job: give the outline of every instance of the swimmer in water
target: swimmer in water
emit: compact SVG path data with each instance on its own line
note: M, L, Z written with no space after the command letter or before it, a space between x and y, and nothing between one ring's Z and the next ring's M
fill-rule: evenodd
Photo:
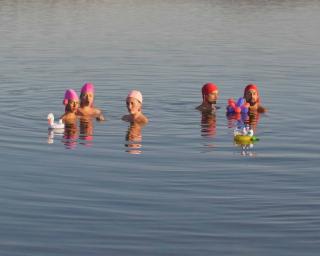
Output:
M99 121L104 121L105 119L104 115L100 109L94 107L94 95L95 91L94 86L92 83L85 83L82 88L81 90L80 99L80 107L78 110L78 115L81 116L89 116L94 117Z
M138 123L142 125L146 124L148 123L148 119L142 112L142 104L143 100L141 92L136 90L130 91L126 99L126 103L129 114L130 115L123 115L122 120L133 123Z
M64 123L68 125L68 124L72 124L76 122L77 120L77 116L76 114L78 110L79 104L79 99L77 93L72 89L67 89L65 93L63 104L65 105L65 112L60 118L63 122Z
M199 110L199 111L206 112L211 112L216 110L217 109L216 104L218 97L219 91L218 86L212 83L206 83L202 88L202 96L203 100L202 104L195 108Z
M247 103L248 102L250 104L249 109L249 113L252 112L264 113L268 110L262 106L261 106L259 93L258 88L257 86L253 84L250 84L246 86L244 92L244 97Z

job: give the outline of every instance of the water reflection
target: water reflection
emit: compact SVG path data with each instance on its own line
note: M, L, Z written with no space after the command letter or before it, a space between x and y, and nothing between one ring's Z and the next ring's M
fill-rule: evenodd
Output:
M248 127L253 130L253 131L255 135L257 131L257 127L260 119L260 115L258 112L254 112L249 114L234 113L236 114L228 114L227 116L228 128L229 128L233 130L236 128L244 127ZM242 143L234 141L234 145L239 148L241 149L240 154L242 156L246 156L253 157L257 155L255 151L254 150L254 143Z
M206 145L205 146L209 148L214 148L215 146L212 140L211 139L216 137L216 112L214 111L209 111L211 112L206 111L202 112L201 113L201 136L207 138L211 140L208 140Z
M48 144L52 144L54 143L54 139L56 135L60 136L64 135L64 129L48 129L48 133L47 142Z
M126 144L125 142L126 152L128 152L130 154L140 154L143 152L141 148L142 148L142 129L144 125L137 123L130 123L128 130L126 134Z
M241 149L240 155L242 156L249 157L254 157L258 154L254 151L253 146L254 148L253 144L245 145L239 145L237 144Z
M47 143L49 144L53 144L54 142L54 131L52 130L48 130L48 136Z
M248 115L250 116L245 120L245 124L248 124L253 131L255 132L257 131L257 127L260 119L260 113L256 112L252 112Z
M53 144L54 142L55 137L58 135L62 136L61 142L64 144L67 149L74 149L78 143L78 139L80 140L79 144L86 146L90 146L89 147L93 145L94 125L94 120L90 117L81 117L79 120L79 129L78 126L78 122L71 123L67 123L63 132L61 132L52 129L48 131L47 143L49 144Z
M214 138L216 135L216 113L214 112L215 113L202 112L201 115L201 136L205 137Z
M253 112L248 115L249 114L234 113L236 114L228 114L227 116L228 128L234 128L238 126L239 126L239 124L249 125L250 128L255 132L257 131L257 127L260 119L260 114L257 112Z
M65 146L66 149L72 149L76 148L77 144L77 140L79 136L78 130L77 123L71 123L65 125L65 129L63 137L62 142Z
M79 137L81 141L80 144L84 145L89 147L93 145L93 140L94 128L93 119L90 117L81 117L80 120L80 135Z

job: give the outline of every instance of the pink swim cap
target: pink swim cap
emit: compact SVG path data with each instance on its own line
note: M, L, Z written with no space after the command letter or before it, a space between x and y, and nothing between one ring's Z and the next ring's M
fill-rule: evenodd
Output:
M64 105L67 105L69 100L79 101L79 99L77 93L72 89L67 89L65 93L65 94L63 102Z
M81 90L81 94L84 93L88 93L86 92L93 93L94 93L95 89L94 90L94 85L91 83L85 83L82 88Z
M136 90L131 90L133 91L130 91L127 97L127 99L130 97L137 99L142 105L143 100L141 92Z

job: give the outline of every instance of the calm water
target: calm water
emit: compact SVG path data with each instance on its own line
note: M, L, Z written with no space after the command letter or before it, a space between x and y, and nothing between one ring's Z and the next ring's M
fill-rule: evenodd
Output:
M0 1L0 119L1 162L0 201L0 255L69 255L281 255L318 255L320 248L320 214L319 131L320 121L316 118L319 109L320 23L320 1L286 1L241 0L211 1L180 0L166 1L129 0L65 1L5 1ZM63 111L62 100L65 88L80 89L85 81L92 81L96 87L96 105L103 109L108 121L78 128L69 139L62 135L48 134L46 116L51 111L58 117ZM271 111L259 118L255 134L261 139L253 148L244 151L233 144L232 129L225 115L227 98L241 96L244 86L252 82L259 85L263 103ZM126 113L125 98L130 89L140 89L144 96L144 111L151 122L140 131L119 119ZM210 118L201 123L201 114L194 109L201 101L201 86L208 81L216 82L220 88L219 109L215 118ZM84 135L93 132L93 140L88 140ZM125 141L128 136L136 141Z

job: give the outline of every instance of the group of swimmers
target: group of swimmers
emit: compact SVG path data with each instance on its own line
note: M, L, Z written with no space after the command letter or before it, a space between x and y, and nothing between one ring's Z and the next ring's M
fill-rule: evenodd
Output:
M75 123L78 117L91 117L95 118L99 121L104 121L105 117L100 109L95 107L94 105L95 89L93 83L85 83L81 89L80 100L75 90L71 89L66 90L63 102L65 106L65 112L60 118L64 124L71 124ZM131 90L126 99L126 103L129 114L122 117L123 120L131 123L135 123L144 124L148 123L148 119L142 112L142 104L143 100L141 92L136 90Z
M228 123L228 128L233 128L237 126L247 125L256 132L257 125L259 121L260 113L264 113L268 110L262 106L259 92L257 84L250 84L245 87L243 94L243 98L247 107L247 113L237 112L229 112L227 107L226 115ZM201 132L202 136L209 137L216 137L216 109L220 108L216 106L219 95L219 90L218 86L212 83L208 83L202 86L202 102L196 109L201 112Z
M85 83L81 89L80 100L75 90L71 89L66 90L63 102L65 106L65 113L59 118L66 124L75 123L78 117L93 117L100 121L104 121L105 117L100 109L94 106L95 89L93 83ZM143 98L141 92L136 90L131 90L127 96L126 100L126 104L129 114L122 117L122 120L132 123L144 124L148 123L148 118L143 114L142 109ZM212 83L206 83L202 88L202 102L196 109L204 113L215 111L219 94L219 90L218 86ZM267 110L261 105L259 92L256 84L250 84L245 87L243 97L248 104L249 114L254 112L263 113Z
M211 112L215 110L216 108L216 103L219 95L219 91L218 86L212 83L206 83L202 88L202 96L203 100L201 105L200 105L195 109L197 109L202 112ZM266 112L266 108L263 107L260 102L260 98L258 89L257 85L253 84L250 84L245 87L243 97L245 100L249 105L248 109L250 114L251 113L258 112L258 113L262 113Z
M93 128L92 119L94 118L99 121L107 120L102 111L94 105L95 89L93 83L85 83L81 89L80 99L75 90L71 89L66 90L63 102L65 106L65 113L59 118L66 124L65 137L68 147L75 146L77 134L77 120L80 119L80 133L81 139L88 142L92 140ZM144 125L148 123L148 118L143 114L142 109L143 98L141 92L136 90L131 90L126 97L126 103L128 114L123 116L122 120L130 123L126 137L127 142L126 147L130 148L129 153L137 153L141 152L139 148L141 147L142 136L141 132ZM217 101L219 97L219 90L218 86L212 83L205 83L202 88L202 103L196 109L202 113L202 118L201 123L204 136L215 136L216 125L215 114L217 108ZM249 84L244 89L243 97L248 105L249 116L247 115L247 120L250 125L255 130L259 114L268 111L261 104L259 92L257 85ZM232 121L239 121L239 115L228 115L229 127L233 126ZM48 135L51 142L52 140L52 135Z

